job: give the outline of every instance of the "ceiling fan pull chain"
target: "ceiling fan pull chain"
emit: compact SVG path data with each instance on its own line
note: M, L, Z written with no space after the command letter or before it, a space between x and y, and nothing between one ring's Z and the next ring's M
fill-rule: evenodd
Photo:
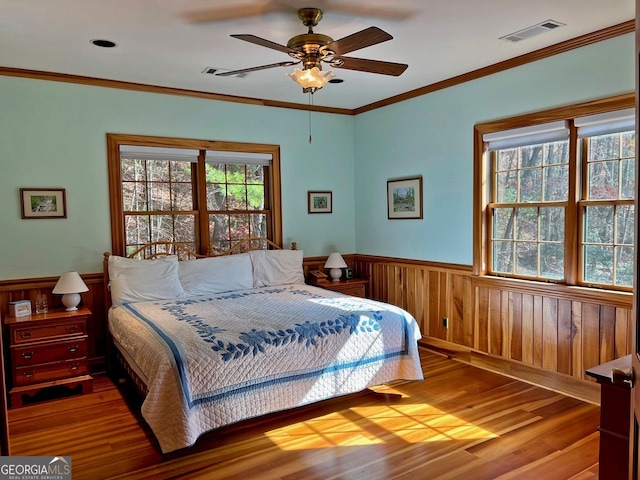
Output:
M312 96L313 92L309 91L308 96L309 94L309 109L308 113L309 117L309 144L313 143L312 142L311 123L311 107L313 102L312 101Z

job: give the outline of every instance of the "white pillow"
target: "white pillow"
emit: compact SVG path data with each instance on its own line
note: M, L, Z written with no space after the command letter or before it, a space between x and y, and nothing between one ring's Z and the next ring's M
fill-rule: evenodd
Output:
M252 289L253 285L252 264L247 253L224 256L183 261L178 262L179 276L185 295L206 295L237 290Z
M256 250L249 252L253 266L253 283L254 287L259 287L300 283L304 283L303 260L303 250Z
M182 296L184 291L178 277L178 257L173 255L147 260L137 260L111 255L108 261L112 305L120 305L124 303L153 300L163 300Z

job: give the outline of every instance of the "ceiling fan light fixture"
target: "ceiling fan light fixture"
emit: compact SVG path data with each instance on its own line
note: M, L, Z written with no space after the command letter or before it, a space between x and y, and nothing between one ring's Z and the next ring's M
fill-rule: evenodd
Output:
M295 68L293 72L287 74L288 77L301 86L304 93L309 92L313 93L317 90L325 86L327 82L335 76L334 70L322 71L316 66L302 70Z

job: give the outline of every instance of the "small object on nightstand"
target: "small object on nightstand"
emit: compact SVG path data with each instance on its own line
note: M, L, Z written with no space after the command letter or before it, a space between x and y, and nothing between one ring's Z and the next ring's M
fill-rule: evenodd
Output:
M48 312L48 305L47 296L40 291L39 290L35 298L35 310L37 314L43 314Z
M308 278L309 283L314 285L320 283L327 282L327 275L323 272L319 270L312 270L314 271L309 271Z
M17 318L21 317L30 316L31 314L31 302L28 300L21 300L9 302L9 316Z

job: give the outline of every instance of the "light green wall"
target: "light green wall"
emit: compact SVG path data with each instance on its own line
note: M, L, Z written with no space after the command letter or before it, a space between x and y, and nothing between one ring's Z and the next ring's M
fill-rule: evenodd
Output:
M354 219L353 116L313 113L313 144L308 143L308 112L233 103L9 77L0 78L0 280L48 276L56 276L67 270L92 273L102 271L102 253L111 249L106 148L106 132L276 144L281 146L283 223L284 242L296 241L307 256L324 255L336 250L352 253L355 249ZM20 215L19 187L61 187L66 189L68 219L21 220ZM333 190L333 214L307 215L307 190Z
M473 125L479 122L634 91L634 34L629 34L354 117L313 113L314 144L309 145L307 112L0 76L0 280L57 275L69 269L85 273L100 272L102 253L111 248L105 138L107 132L277 144L281 145L285 242L297 241L308 257L338 251L467 264L472 262L472 211ZM424 181L424 220L388 220L386 210L386 179L422 174ZM64 220L20 220L18 188L23 187L66 187L69 217ZM306 191L331 190L334 196L333 215L307 215Z
M397 104L358 115L355 124L356 249L357 253L464 264L472 264L473 125L477 123L634 91L634 34L628 34ZM424 187L424 220L387 220L386 183L388 179L422 174Z

